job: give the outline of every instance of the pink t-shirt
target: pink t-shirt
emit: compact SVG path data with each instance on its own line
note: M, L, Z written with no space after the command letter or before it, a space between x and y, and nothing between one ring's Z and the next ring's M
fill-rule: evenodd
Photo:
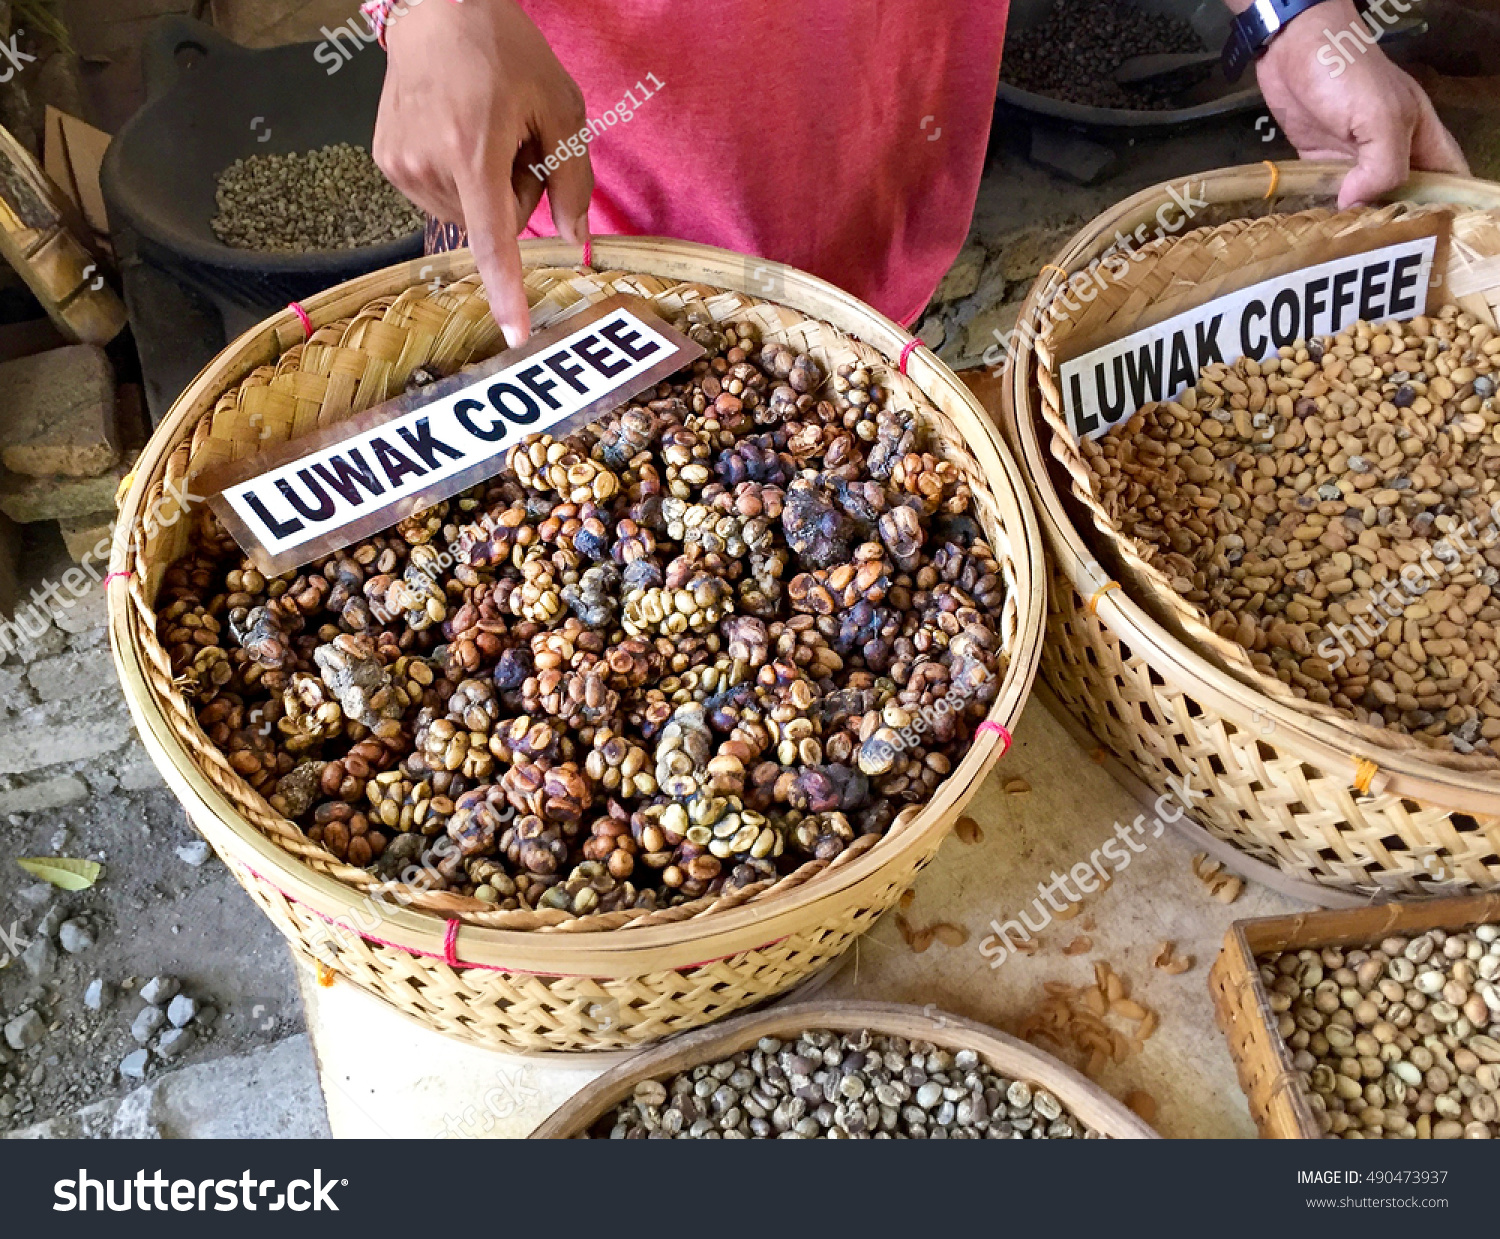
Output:
M996 94L1008 0L659 0L520 0L583 91L589 118L609 125L589 145L597 184L589 221L593 234L654 234L698 241L787 263L826 278L904 324L920 313L966 238L982 172ZM545 200L527 235L549 235L554 231ZM774 278L751 268L752 283Z

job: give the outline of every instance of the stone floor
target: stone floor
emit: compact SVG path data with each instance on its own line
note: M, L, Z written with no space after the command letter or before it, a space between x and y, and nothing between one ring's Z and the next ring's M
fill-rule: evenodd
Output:
M93 1133L125 1126L137 1134L227 1134L236 1122L250 1134L315 1133L323 1113L289 956L278 934L196 836L135 737L109 651L102 594L95 587L69 608L17 608L31 637L0 629L10 644L0 662L0 957L0 1026L37 1012L45 1031L37 1043L20 1052L0 1040L0 1129L65 1133L73 1121ZM131 1025L144 1005L139 989L155 975L169 977L217 1019L195 1018L188 1046L169 1059L153 1050L142 1080L121 1072L128 1055L140 1049ZM15 863L18 858L59 857L99 861L103 872L91 888L70 893L39 881ZM29 529L23 596L72 567L53 526ZM286 1080L275 1104L256 1096L255 1081L272 1069ZM64 921L83 927L90 942L73 954L81 939L60 933ZM88 1001L95 980L103 990L97 1010ZM223 1109L207 1104L221 1087Z

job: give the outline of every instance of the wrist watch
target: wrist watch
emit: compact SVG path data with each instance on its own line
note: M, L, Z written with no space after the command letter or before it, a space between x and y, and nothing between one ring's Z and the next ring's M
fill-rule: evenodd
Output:
M1252 61L1263 53L1273 38L1291 21L1324 0L1255 0L1250 7L1234 18L1223 52L1222 60L1225 77L1230 83L1238 80Z

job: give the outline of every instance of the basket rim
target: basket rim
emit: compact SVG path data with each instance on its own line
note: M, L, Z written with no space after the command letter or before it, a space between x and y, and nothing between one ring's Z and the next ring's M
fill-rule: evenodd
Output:
M200 403L225 391L224 369L232 368L235 383L304 338L300 319L290 307L246 331L200 373L174 403L135 464L115 527L107 592L112 650L133 718L147 751L201 832L256 877L331 920L370 896L297 860L242 817L233 802L204 778L169 727L162 703L150 690L134 691L131 685L145 683L144 656L131 622L128 588L132 535L151 486L198 422ZM679 965L755 949L792 931L785 923L822 900L846 896L860 885L877 882L886 861L895 854L886 837L846 865L831 867L784 893L773 888L753 902L721 912L709 907L690 918L666 925L578 931L499 929L384 901L380 931L389 946L442 955L445 925L453 918L462 924L464 964L503 958L507 969L555 975L560 952L574 962L628 976L627 955L641 950L680 956ZM775 302L825 323L875 349L892 365L914 339L904 329L827 282L782 264L770 264L715 247L663 238L610 236L593 242L594 269L641 273L760 296L750 285L772 268L781 284ZM905 372L924 392L938 388L970 413L977 433L966 441L991 489L1016 522L1007 526L1017 578L1018 637L988 718L1007 727L1015 725L1040 663L1046 587L1040 530L1018 465L991 419L963 382L923 347L914 347ZM930 835L946 833L957 808L976 788L1003 750L996 734L978 734L955 769L892 843L900 851L919 847ZM400 263L308 298L300 304L315 324L336 321L385 294L368 292L369 281L414 280L414 263ZM550 238L521 241L523 262L527 268L579 268L580 248ZM473 270L469 250L432 256L429 273L457 279Z
M1046 539L1081 595L1096 597L1096 616L1137 647L1150 651L1152 668L1245 731L1259 730L1258 720L1272 720L1275 747L1296 749L1324 769L1348 768L1352 785L1362 757L1336 724L1308 716L1227 674L1200 653L1171 634L1121 588L1094 595L1110 578L1069 518L1049 471L1050 455L1042 447L1037 424L1043 419L1032 393L1033 346L1022 337L1006 363L1010 375L1001 385L1003 413L1018 450ZM1379 750L1379 792L1403 796L1459 812L1474 812L1477 800L1500 812L1500 792L1491 773L1456 771L1423 759L1419 751ZM1125 220L1153 211L1180 178L1148 187L1092 219L1061 247L1032 287L1020 310L1021 322L1036 314L1045 298L1064 282L1059 270L1071 277L1081 261L1094 256ZM1450 174L1415 173L1398 192L1419 203L1471 202L1478 190L1492 206L1500 206L1500 185ZM1287 194L1335 191L1347 167L1343 163L1279 163L1275 183ZM1260 164L1208 171L1188 179L1205 187L1244 178L1265 178ZM1214 202L1241 200L1232 195Z
M1104 1134L1113 1138L1162 1139L1157 1131L1100 1086L1058 1058L992 1026L927 1007L868 1000L824 1000L788 1004L719 1022L654 1045L610 1068L565 1101L530 1134L531 1139L574 1138L625 1098L637 1083L658 1076L666 1065L686 1053L699 1065L712 1055L738 1052L729 1046L764 1035L790 1036L790 1026L801 1030L860 1031L911 1038L918 1031L936 1044L976 1049L987 1059L997 1051L1018 1064L1004 1069L1008 1074L1034 1070L1050 1081L1042 1084L1076 1115L1079 1096L1116 1126Z

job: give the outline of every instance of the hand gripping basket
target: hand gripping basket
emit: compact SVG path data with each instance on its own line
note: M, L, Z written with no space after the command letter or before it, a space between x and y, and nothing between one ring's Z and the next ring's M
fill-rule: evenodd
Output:
M556 911L502 911L451 893L406 891L398 903L371 873L341 862L268 807L201 732L156 638L153 600L164 571L186 546L188 521L144 520L207 468L360 412L399 392L415 367L472 363L498 352L501 341L466 251L372 273L306 301L307 327L292 308L236 340L182 395L140 458L117 525L109 596L112 643L127 697L144 744L195 824L303 959L318 963L322 980L346 979L431 1028L483 1045L525 1052L621 1050L689 1029L783 993L831 962L900 897L1003 751L1031 684L1039 654L1042 609L1040 537L1015 465L982 410L955 377L899 328L833 287L802 273L702 246L655 239L613 239L594 244L595 271L577 268L578 249L550 241L523 243L527 288L537 323L577 303L625 291L646 298L668 315L695 301L717 320L750 319L769 338L809 352L830 370L847 362L871 366L901 405L921 409L934 428L934 449L961 468L974 492L976 513L1002 567L1007 598L997 622L1003 646L1000 691L971 748L928 804L903 811L885 837L864 839L840 856L721 899L651 912L616 912L575 919ZM779 288L777 304L748 294L771 278Z
M1048 631L1042 662L1044 680L1076 723L1096 737L1132 782L1165 793L1169 776L1187 773L1208 792L1196 815L1218 848L1227 843L1251 861L1250 871L1317 902L1343 902L1329 890L1363 898L1445 893L1500 886L1500 777L1494 760L1437 753L1393 732L1379 735L1332 711L1297 699L1278 682L1257 672L1240 646L1215 634L1203 613L1174 593L1165 577L1119 536L1093 494L1091 473L1062 417L1053 351L1076 324L1045 312L1066 275L1084 269L1120 234L1157 220L1181 186L1161 185L1138 194L1082 230L1038 281L1022 311L1021 320L1047 323L1038 340L1019 342L1005 392L1007 422L1027 469L1051 550ZM1450 176L1414 176L1399 202L1355 217L1335 214L1331 205L1344 169L1329 164L1266 164L1192 177L1191 198L1211 204L1197 221L1211 225L1149 246L1118 283L1081 314L1091 332L1115 318L1119 334L1157 297L1226 280L1245 263L1437 202L1458 208L1448 274L1470 285L1478 265L1500 250L1500 187ZM1500 295L1480 294L1463 305L1491 315Z

